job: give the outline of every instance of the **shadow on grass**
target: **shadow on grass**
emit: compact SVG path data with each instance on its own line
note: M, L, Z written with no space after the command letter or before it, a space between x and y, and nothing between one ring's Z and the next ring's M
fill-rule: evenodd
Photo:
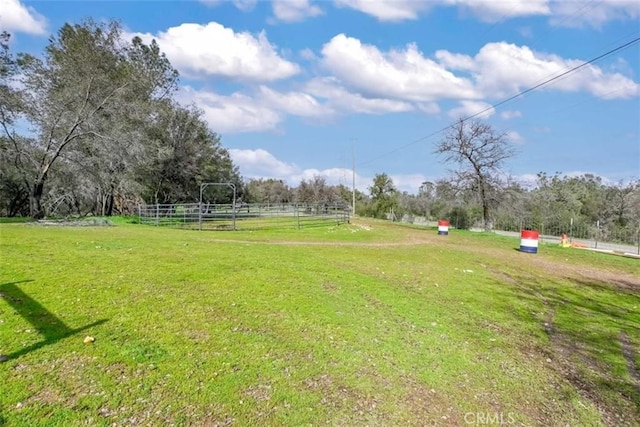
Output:
M107 319L102 319L87 325L75 329L68 327L65 323L28 295L16 285L23 283L32 282L32 280L25 280L18 282L12 282L0 284L0 296L22 317L34 327L44 338L43 340L24 348L8 354L4 355L4 361L18 358L23 355L27 354L93 327L107 322Z
M634 309L640 295L635 290L596 280L581 280L568 276L567 281L541 280L519 275L495 274L504 288L493 293L493 300L498 310L512 311L515 299L523 314L522 321L531 322L532 316L549 338L548 345L537 347L552 360L553 369L572 384L580 394L600 409L604 423L612 425L620 425L640 419L640 373L637 361L638 349L634 344L638 343L640 326L638 314Z

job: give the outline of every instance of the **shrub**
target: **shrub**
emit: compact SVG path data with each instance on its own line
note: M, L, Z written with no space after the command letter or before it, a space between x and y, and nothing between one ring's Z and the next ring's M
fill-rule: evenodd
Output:
M449 220L451 225L457 229L469 229L470 225L469 216L465 208L461 207L454 207L449 214Z

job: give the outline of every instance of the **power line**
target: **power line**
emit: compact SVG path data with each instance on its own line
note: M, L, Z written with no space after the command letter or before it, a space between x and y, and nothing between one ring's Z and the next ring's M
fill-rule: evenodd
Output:
M625 49L640 41L640 37L636 37L635 39L618 46L600 55L558 74L503 100L489 106L473 114L461 119L462 122L472 119L513 100L549 84L581 69L588 65L595 63L617 52ZM370 163L380 158L393 154L419 142L423 141L446 131L454 126L454 124L449 125L394 149L383 154L360 163L357 165L360 166Z

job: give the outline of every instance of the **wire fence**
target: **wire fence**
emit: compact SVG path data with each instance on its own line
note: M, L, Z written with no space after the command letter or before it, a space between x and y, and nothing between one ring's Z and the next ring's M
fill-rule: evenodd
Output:
M573 246L627 253L640 255L640 222L634 223L630 222L623 227L610 222L606 223L600 221L592 222L570 218L548 218L544 220L537 220L531 217L514 217L500 216L494 220L492 229L494 233L514 237L520 237L521 230L534 230L539 232L541 243L561 243L562 236L566 235L569 242ZM424 226L437 227L437 222L423 217L406 215L400 221ZM457 218L450 218L451 228L467 228L468 224L462 226ZM482 231L483 224L478 223L469 228L475 231Z
M164 204L142 205L138 208L139 222L142 224L202 230L246 230L267 229L300 228L326 226L350 222L350 209L348 205L340 203L264 204L224 204L192 203L190 204Z
M598 249L603 249L640 254L640 223L629 223L623 226L610 222L599 221L593 222L572 218L557 218L537 219L529 217L499 217L494 222L493 229L498 232L519 232L523 230L537 230L540 234L540 240L548 242L559 242L562 236L566 235L571 245Z

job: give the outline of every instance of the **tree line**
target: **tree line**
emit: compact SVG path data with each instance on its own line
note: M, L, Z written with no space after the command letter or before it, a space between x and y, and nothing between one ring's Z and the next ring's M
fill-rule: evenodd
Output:
M596 224L622 228L640 224L640 181L634 181L613 183L603 181L601 177L590 174L568 176L557 173L550 175L540 172L533 186L526 186L510 178L489 187L488 210L488 221L492 224L503 223L507 220L520 219L532 223L569 223L572 218L575 223ZM420 217L430 220L447 219L460 228L485 225L484 208L479 191L472 186L446 178L434 181L423 182L416 194L398 190L390 176L385 173L375 174L367 193L356 189L356 213L361 216L399 220L403 218ZM352 201L352 189L343 185L328 185L325 178L319 177L301 181L298 187L291 187L282 180L272 179L250 179L246 185L244 196L246 202L266 204L340 202L350 206Z
M232 182L242 203L303 203L340 202L351 206L353 190L343 185L329 185L324 177L318 176L291 187L280 179L243 179L217 134L209 129L202 112L192 105L184 106L175 100L180 76L154 41L146 45L138 36L126 41L123 29L117 22L99 23L89 20L77 24L65 24L49 41L41 57L11 52L9 33L0 34L0 216L95 215L133 214L140 203L187 203L199 200L200 184L206 182ZM528 188L501 172L505 162L515 154L504 133L500 133L484 122L461 119L449 127L433 151L454 168L450 176L433 182L424 182L415 194L400 192L386 173L376 174L366 192L355 190L357 215L391 219L423 217L429 220L448 219L462 229L478 224L486 229L510 218L524 218L531 222L601 222L602 227L623 228L640 224L640 184L637 180L624 183L609 183L594 175L572 177L539 173L535 186ZM205 202L231 202L231 189L212 186L204 195Z
M54 214L103 215L133 212L138 203L164 203L197 200L199 183L214 181L234 182L241 187L241 177L217 134L209 129L201 111L194 107L180 105L175 99L179 76L155 41L147 45L137 36L127 42L118 22L98 23L89 20L79 24L66 24L51 38L41 57L23 53L13 54L10 49L10 34L0 33L0 186L1 214L7 216L23 215L38 218Z
M545 229L554 233L570 232L570 227L585 229L585 237L594 226L601 235L621 236L620 241L637 242L640 232L640 183L637 179L626 182L610 183L595 175L564 176L558 172L551 176L541 171L537 176L535 185L528 187L502 172L503 164L516 154L505 133L500 133L484 122L460 119L449 127L433 152L444 156L444 161L454 166L450 176L433 182L423 182L416 195L398 191L390 176L385 173L376 174L366 193L355 191L357 215L386 219L412 221L416 216L429 220L447 219L457 228L481 227L488 231L494 228L519 230L525 228ZM249 201L262 203L340 201L351 205L352 193L346 186L328 186L323 178L317 177L312 180L302 181L297 188L289 188L282 180L250 180L246 188L246 196Z

